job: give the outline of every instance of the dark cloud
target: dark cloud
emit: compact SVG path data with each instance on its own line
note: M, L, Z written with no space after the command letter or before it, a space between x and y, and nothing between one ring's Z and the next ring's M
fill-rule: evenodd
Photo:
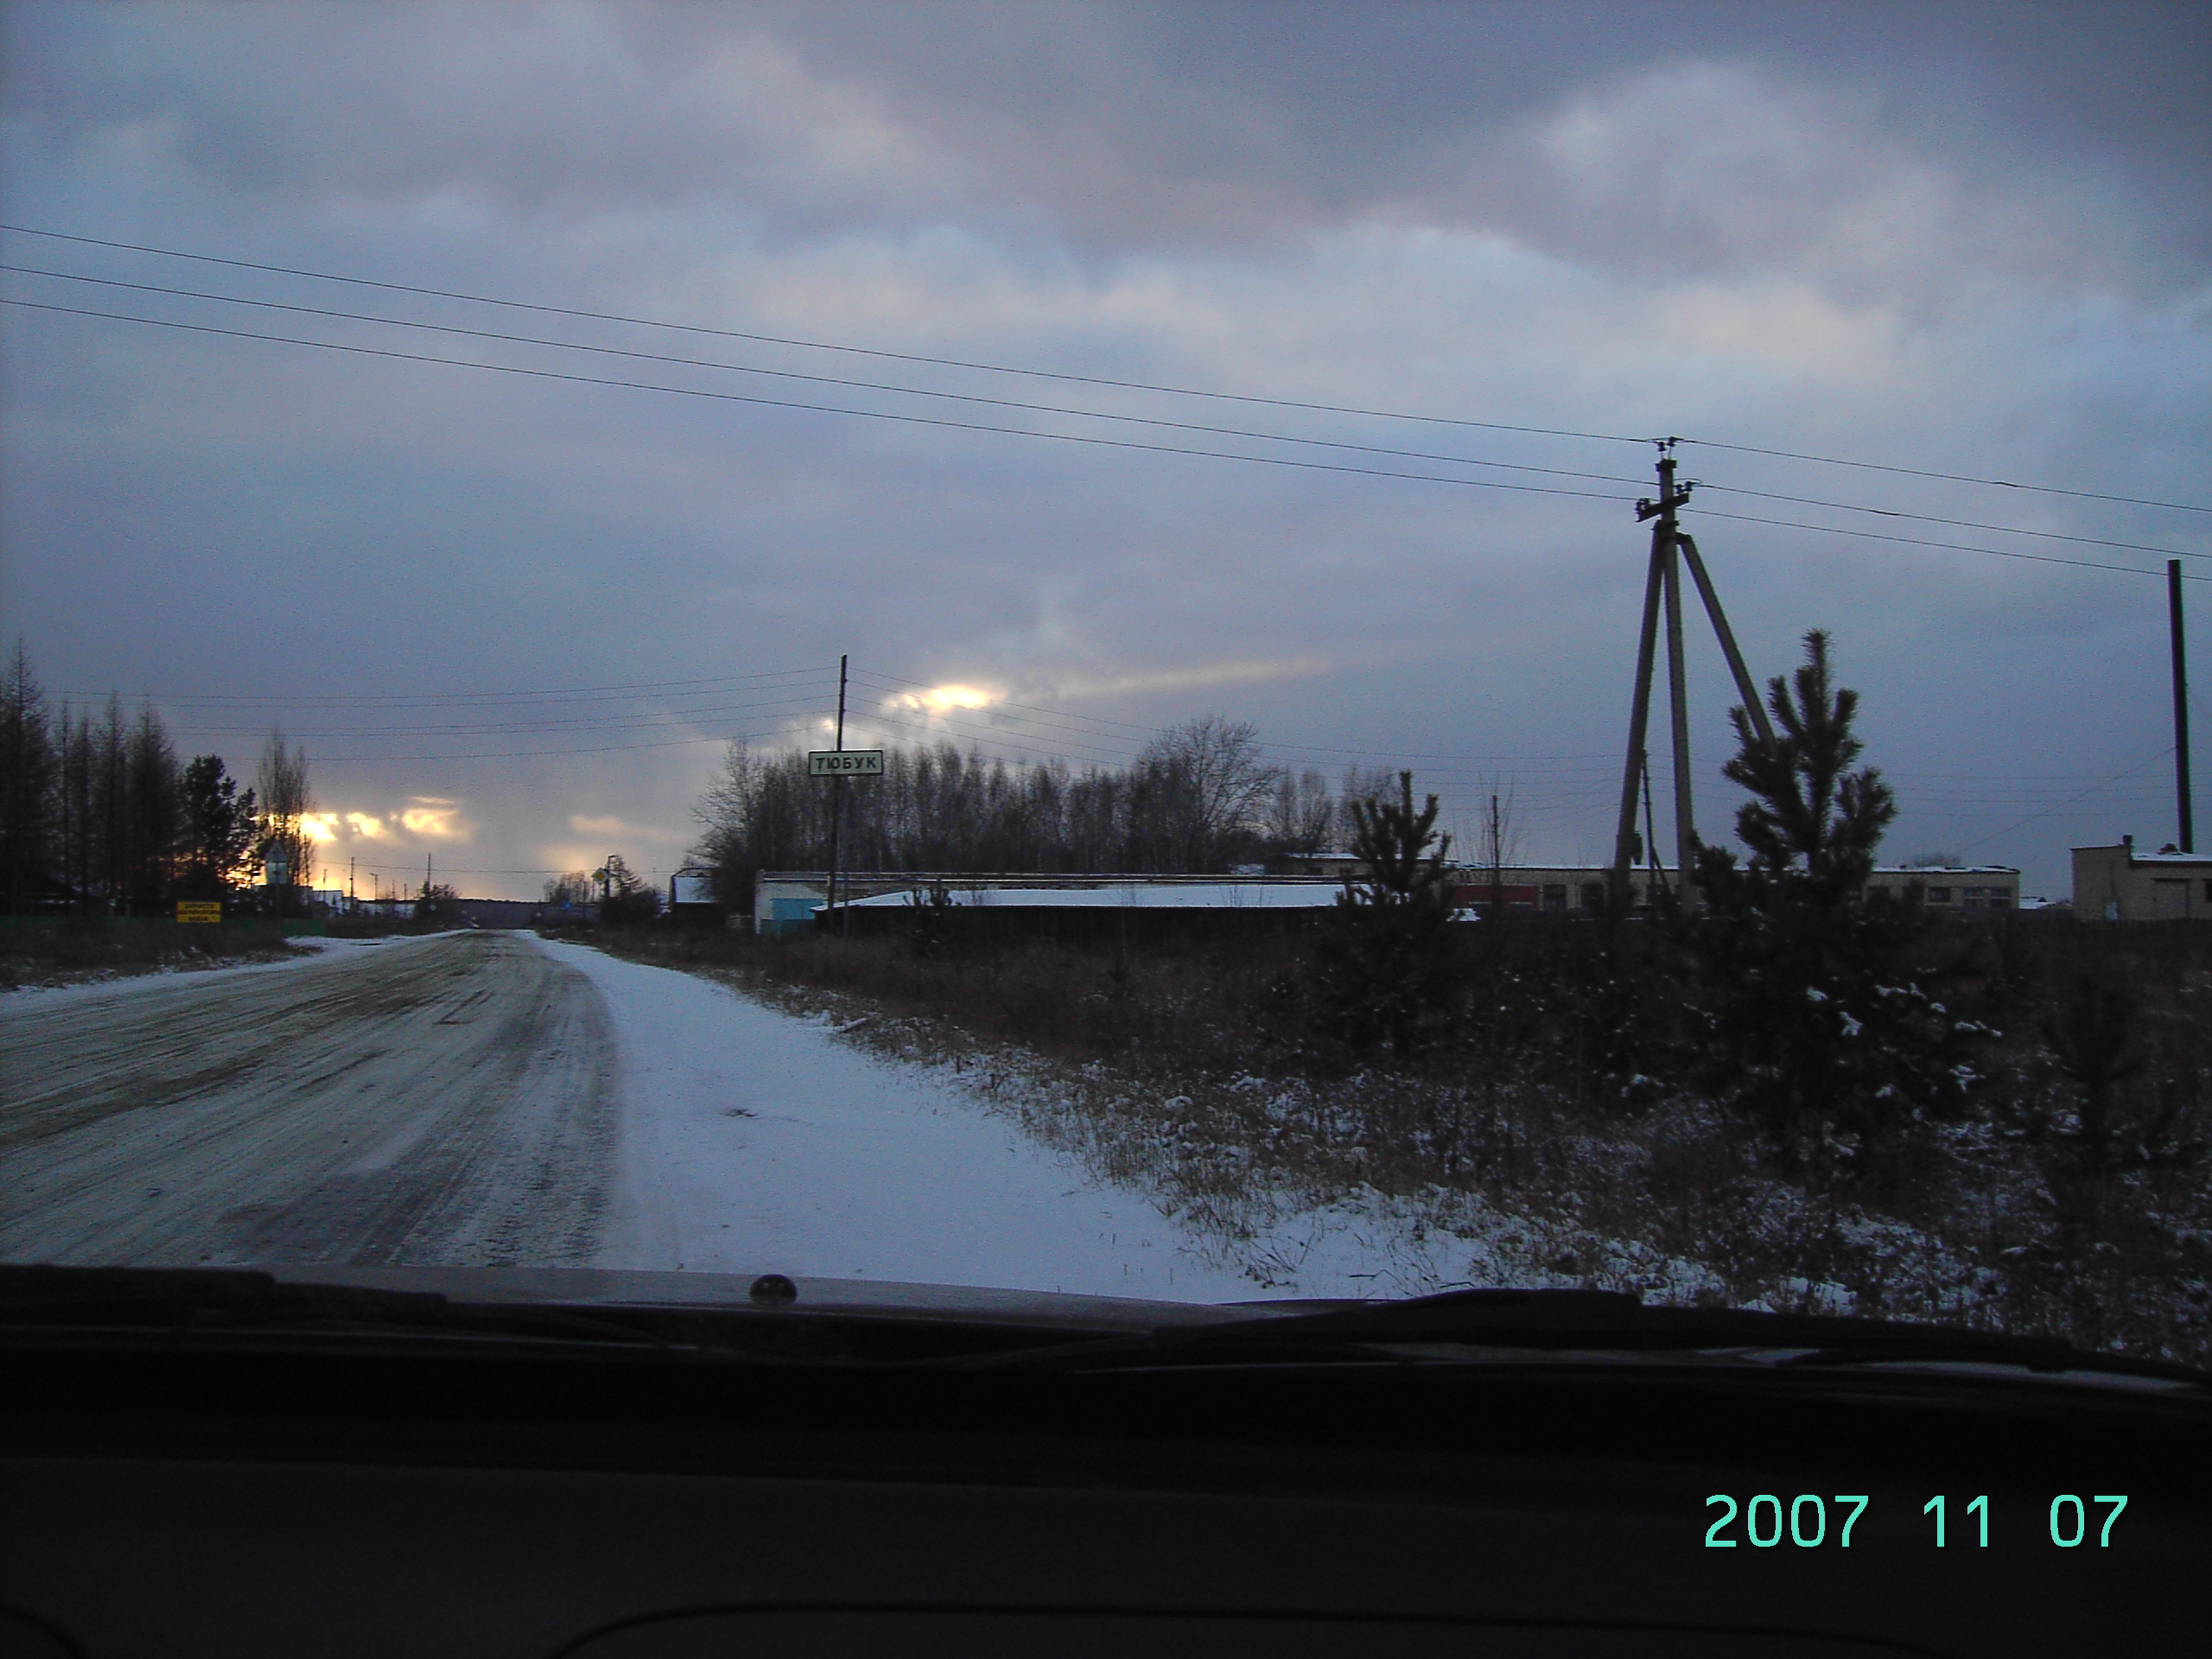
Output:
M129 130L238 189L313 199L473 194L519 213L639 215L701 204L791 229L833 222L1035 224L1095 252L1275 240L1370 217L1503 232L1558 255L1656 271L1885 267L1847 247L1901 233L1927 240L1954 264L2056 271L2123 289L2164 286L2202 269L2212 219L2212 13L2200 6L1799 5L1459 4L1073 5L514 8L217 7L21 13L13 31L13 108L48 143L80 144Z

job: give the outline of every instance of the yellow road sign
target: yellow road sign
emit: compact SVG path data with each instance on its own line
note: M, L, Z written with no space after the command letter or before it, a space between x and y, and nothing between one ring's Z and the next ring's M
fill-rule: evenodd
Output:
M176 921L181 924L219 924L223 919L221 901L204 901L178 900L176 904Z

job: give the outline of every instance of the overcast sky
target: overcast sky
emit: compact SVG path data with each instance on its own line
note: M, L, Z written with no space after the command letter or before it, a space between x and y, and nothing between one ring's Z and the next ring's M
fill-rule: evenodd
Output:
M690 809L731 734L819 742L841 652L853 655L855 742L943 734L1007 753L1109 762L1193 714L1249 717L1282 763L1414 766L1469 830L1493 783L1511 793L1527 857L1604 861L1625 734L1655 435L1681 435L1697 535L1756 675L1787 671L1804 629L1825 626L1904 810L1885 853L2018 864L2027 892L2065 896L2069 844L2174 836L2164 553L2212 576L2212 514L2109 499L2212 505L2212 7L2170 5L1020 4L5 7L4 209L11 226L473 296L443 297L10 232L1 289L5 309L0 619L57 695L151 696L181 739L248 775L271 721L305 738L334 870L419 881L426 852L467 893L520 894L610 851L665 871L691 842ZM1701 828L1726 833L1727 675L1702 631L1690 661ZM1752 454L1728 444L2047 487L2009 488ZM2212 585L2192 585L2191 651L2212 688Z

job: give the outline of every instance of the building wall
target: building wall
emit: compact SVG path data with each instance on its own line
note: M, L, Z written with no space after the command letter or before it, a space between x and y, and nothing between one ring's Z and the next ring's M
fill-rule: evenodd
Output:
M1611 870L1603 866L1510 866L1502 872L1502 894L1492 893L1491 869L1459 867L1451 871L1455 906L1483 910L1499 901L1510 911L1586 916L1601 903ZM1870 879L1870 887L1902 894L1917 885L1932 912L1974 916L2018 909L2019 872L2005 866L1929 870L1879 868ZM929 873L847 873L843 889L855 898L924 887L939 880L952 890L1005 886L1079 888L1103 886L1166 886L1218 882L1218 875L1071 874L934 875ZM789 935L811 928L816 907L826 902L826 878L816 872L763 872L756 881L752 926L763 936ZM1241 880L1305 884L1322 874L1341 880L1360 868L1346 854L1285 861L1281 868L1295 873ZM1674 886L1676 872L1638 868L1630 873L1635 906L1646 908L1659 881Z
M846 872L841 878L840 896L861 899L892 892L908 892L940 883L952 891L1020 887L1024 888L1078 889L1105 887L1217 886L1224 879L1218 874L1166 875L1117 873L1039 874L1014 872L989 874L918 872ZM826 877L818 871L762 872L756 879L751 924L756 932L769 937L796 933L811 927L816 908L826 902ZM1311 886L1311 875L1291 877L1269 875L1238 877L1240 884ZM731 925L742 925L746 918L732 916Z
M1955 914L1984 913L2017 910L2019 906L2019 872L2006 867L1976 867L1947 869L1905 869L1878 867L1870 878L1869 888L1902 895L1916 886L1921 889L1923 902L1931 912Z
M2139 854L2130 841L2117 845L2073 849L2074 914L2078 919L2120 921L2212 919L2212 855Z

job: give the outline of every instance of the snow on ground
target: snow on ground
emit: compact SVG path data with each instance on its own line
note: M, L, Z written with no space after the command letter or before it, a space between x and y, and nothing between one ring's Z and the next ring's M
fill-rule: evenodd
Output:
M869 1056L841 1041L827 1026L778 1013L695 975L614 959L588 947L538 938L537 948L588 976L606 999L616 1039L622 1112L618 1190L601 1265L980 1286L1194 1301L1253 1300L1269 1293L1251 1277L1216 1263L1214 1253L1140 1193L1100 1183L938 1076Z
M167 965L132 973L109 973L60 985L27 984L0 992L0 1006L9 999L37 999L41 1007L172 984L187 975L196 980L277 972L330 956L442 935L397 935L365 938L336 938L301 936L286 940L293 953L283 957L208 967Z

